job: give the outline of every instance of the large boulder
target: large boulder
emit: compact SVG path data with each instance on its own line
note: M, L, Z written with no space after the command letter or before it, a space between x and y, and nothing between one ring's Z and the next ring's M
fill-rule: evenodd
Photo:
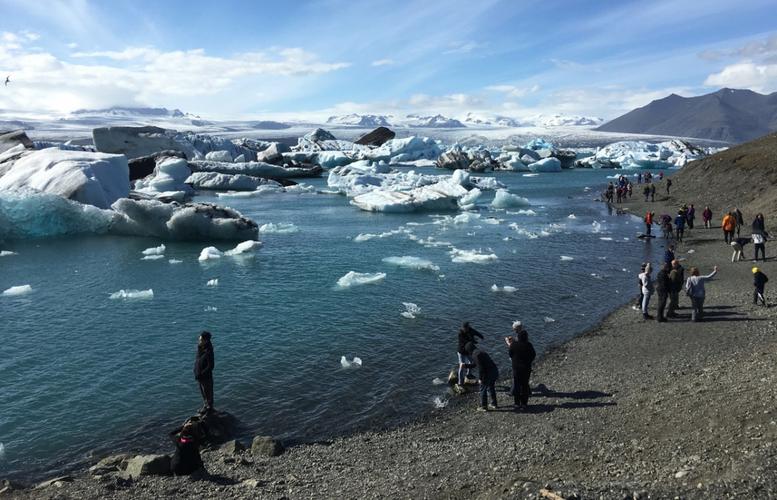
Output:
M33 143L23 130L9 131L11 132L0 133L0 153L3 153L16 146L21 145L26 149L33 149L34 147Z
M80 151L67 151L56 148L50 148L42 150L36 150L22 156L5 169L5 173L0 179L0 190L16 190L31 189L41 192L54 194L86 204L93 205L100 208L107 208L118 199L127 197L129 193L129 169L126 157L120 155Z
M151 126L134 127L130 126L117 126L113 127L101 127L93 129L92 135L94 144L97 151L106 153L123 154L129 159L142 157L167 150L182 150L181 144L177 141L162 128ZM192 152L186 152L188 158Z
M130 459L127 463L127 467L123 475L129 478L136 479L143 476L162 476L171 474L171 458L167 455L140 455Z
M373 146L377 147L382 145L389 140L394 139L396 135L395 132L386 127L381 126L364 135L355 141L356 144L367 146Z
M158 161L165 158L187 158L183 152L174 150L166 150L146 156L132 159L128 161L129 169L130 181L141 179L153 173Z
M282 443L268 436L256 436L252 442L251 450L252 454L259 456L273 457L281 454L284 450Z

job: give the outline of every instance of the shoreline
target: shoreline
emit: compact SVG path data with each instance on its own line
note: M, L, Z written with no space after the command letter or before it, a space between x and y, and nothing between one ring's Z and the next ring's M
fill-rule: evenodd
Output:
M535 367L531 382L533 393L528 413L501 410L484 414L474 412L476 392L456 399L444 411L432 411L396 428L358 432L326 442L296 445L277 458L256 457L247 452L235 456L223 450L202 453L208 471L224 481L191 481L186 478L143 477L126 485L82 475L57 487L18 491L19 498L44 498L50 495L67 498L217 497L222 495L302 498L323 497L534 497L547 485L563 496L618 498L648 495L696 498L764 494L777 486L777 461L769 439L777 436L772 409L777 398L771 367L777 359L777 343L771 338L775 324L773 310L751 308L743 298L749 298L748 263L730 263L730 249L718 241L719 229L696 229L679 251L688 264L701 264L703 273L715 263L720 265L719 277L707 285L709 321L693 324L684 319L663 324L645 320L627 304L605 315L597 325L546 351ZM660 200L654 203L628 202L632 216L648 206L658 209L667 206ZM512 401L504 391L502 376L499 393L501 407ZM688 299L682 296L680 315L688 317ZM774 266L774 260L763 266L767 275ZM662 245L658 239L640 244ZM758 391L747 390L749 384L757 384Z

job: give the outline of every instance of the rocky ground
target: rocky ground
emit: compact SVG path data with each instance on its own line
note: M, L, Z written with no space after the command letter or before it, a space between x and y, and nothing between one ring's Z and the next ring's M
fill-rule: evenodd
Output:
M687 297L681 297L681 318L664 324L643 320L640 313L627 307L614 311L599 327L549 353L536 365L531 382L534 392L528 412L514 412L505 385L499 393L499 410L477 413L475 394L460 396L458 403L430 418L393 430L368 432L324 443L296 446L275 457L224 449L203 453L210 478L198 479L150 476L128 481L109 474L97 477L87 474L43 488L10 492L13 497L28 498L374 498L777 498L777 374L777 309L752 306L751 262L730 263L731 253L718 229L696 229L678 251L687 269L693 264L708 273L715 264L720 266L718 277L707 286L707 321L691 324ZM777 287L777 266L773 260L761 266L772 279ZM641 213L645 207L630 202L633 213ZM656 202L656 212L669 209ZM639 244L664 245L656 240Z

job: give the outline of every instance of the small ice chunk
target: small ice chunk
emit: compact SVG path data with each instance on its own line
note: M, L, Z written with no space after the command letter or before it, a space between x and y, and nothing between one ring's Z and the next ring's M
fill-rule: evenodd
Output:
M381 283L386 277L386 273L379 272L377 273L361 273L353 271L349 271L347 274L338 279L337 286L342 289L361 285Z
M13 286L9 288L2 292L2 296L19 296L28 294L34 291L30 285L21 285L19 286Z
M19 255L15 252L10 251L2 250L4 251L0 251L0 257L12 256L13 255Z
M363 242L368 241L374 239L381 239L400 234L411 234L408 230L400 228L381 233L361 233L352 239L355 242Z
M613 241L613 238L611 237L600 237L599 239L603 241Z
M408 319L414 319L421 313L421 309L417 304L407 302L403 302L403 306L407 309L400 315Z
M433 400L434 405L436 409L441 409L445 408L448 404L448 400L440 396L436 396Z
M499 258L493 253L481 253L476 250L463 250L454 248L449 252L452 262L457 263L469 263L484 264L495 261Z
M109 296L110 299L115 300L119 299L126 300L144 300L153 299L154 293L152 289L144 290L136 290L132 289L128 290L123 290L113 293Z
M517 289L516 287L506 285L502 287L497 286L499 285L493 284L491 288L491 291L495 293L514 293L518 290Z
M218 310L218 308L213 306L206 306L204 309L205 312L217 312Z
M179 264L183 262L182 260L176 259L170 259L167 261L171 264Z
M237 246L230 250L228 250L223 254L227 256L232 256L241 255L249 252L257 248L261 247L261 242L253 240L248 240L238 244Z
M215 287L219 285L219 280L216 278L215 278L207 281L206 286L211 287Z
M573 257L569 256L561 255L563 256L560 256L561 261L573 261L574 259Z
M164 255L146 255L139 260L145 260L150 261L159 260L164 258Z
M292 223L267 223L260 226L259 231L263 234L288 234L295 233L299 232L299 228Z
M546 316L543 318L545 323L552 323L556 321L554 318L547 316Z
M198 258L199 262L203 262L208 260L219 259L223 256L223 252L222 252L215 247L211 246L212 247L207 247L202 250Z
M4 444L0 442L0 461L4 460L6 452L5 453L5 448Z
M522 174L523 177L536 177L540 175L539 173L525 173L527 174Z
M147 256L154 255L163 255L165 252L166 248L164 244L159 245L161 246L156 247L148 248L142 251L142 254Z
M439 266L437 266L430 261L422 258L411 256L403 256L399 257L393 256L382 259L383 262L389 264L404 268L416 270L427 270L436 272L440 270Z
M432 381L433 385L442 385L446 383L445 380L442 379L438 377L435 377Z
M530 206L529 200L525 198L511 193L506 189L498 189L492 202L492 207L497 208L502 208L521 207Z
M575 219L577 218L575 214L569 214L568 217L568 219Z
M360 368L362 365L362 361L360 357L355 357L349 362L346 356L342 356L340 360L341 365L343 369L356 368Z
M691 254L695 253L695 250L694 249L690 249L685 253Z

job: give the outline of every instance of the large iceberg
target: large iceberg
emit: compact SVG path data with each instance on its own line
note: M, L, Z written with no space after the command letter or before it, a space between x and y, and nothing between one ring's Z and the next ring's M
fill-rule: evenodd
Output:
M157 162L153 175L140 179L135 182L135 191L157 197L163 196L179 200L181 201L193 195L194 191L186 182L191 173L191 171L186 160L179 158L170 157L166 158L160 158Z
M651 143L644 141L623 141L610 144L600 149L592 156L583 159L577 162L577 166L593 168L620 168L631 169L654 168L672 168L684 166L687 162L707 156L707 152L685 141L675 139L659 143Z
M322 171L321 167L317 166L311 167L286 167L258 161L254 162L236 163L209 161L198 161L189 162L190 169L195 172L215 172L225 174L239 174L257 177L275 179L282 179L302 177L315 177L320 175Z
M184 182L197 190L212 190L253 191L262 186L268 185L277 188L283 187L278 182L259 177L240 174L226 174L215 172L193 172Z
M533 172L561 172L562 170L561 164L560 160L554 157L548 157L532 163L528 165L528 169Z
M79 151L67 151L56 148L49 148L26 153L9 165L4 165L0 173L0 191L17 191L27 188L46 193L54 194L86 204L102 208L107 208L118 199L129 195L129 170L126 157L119 155Z

